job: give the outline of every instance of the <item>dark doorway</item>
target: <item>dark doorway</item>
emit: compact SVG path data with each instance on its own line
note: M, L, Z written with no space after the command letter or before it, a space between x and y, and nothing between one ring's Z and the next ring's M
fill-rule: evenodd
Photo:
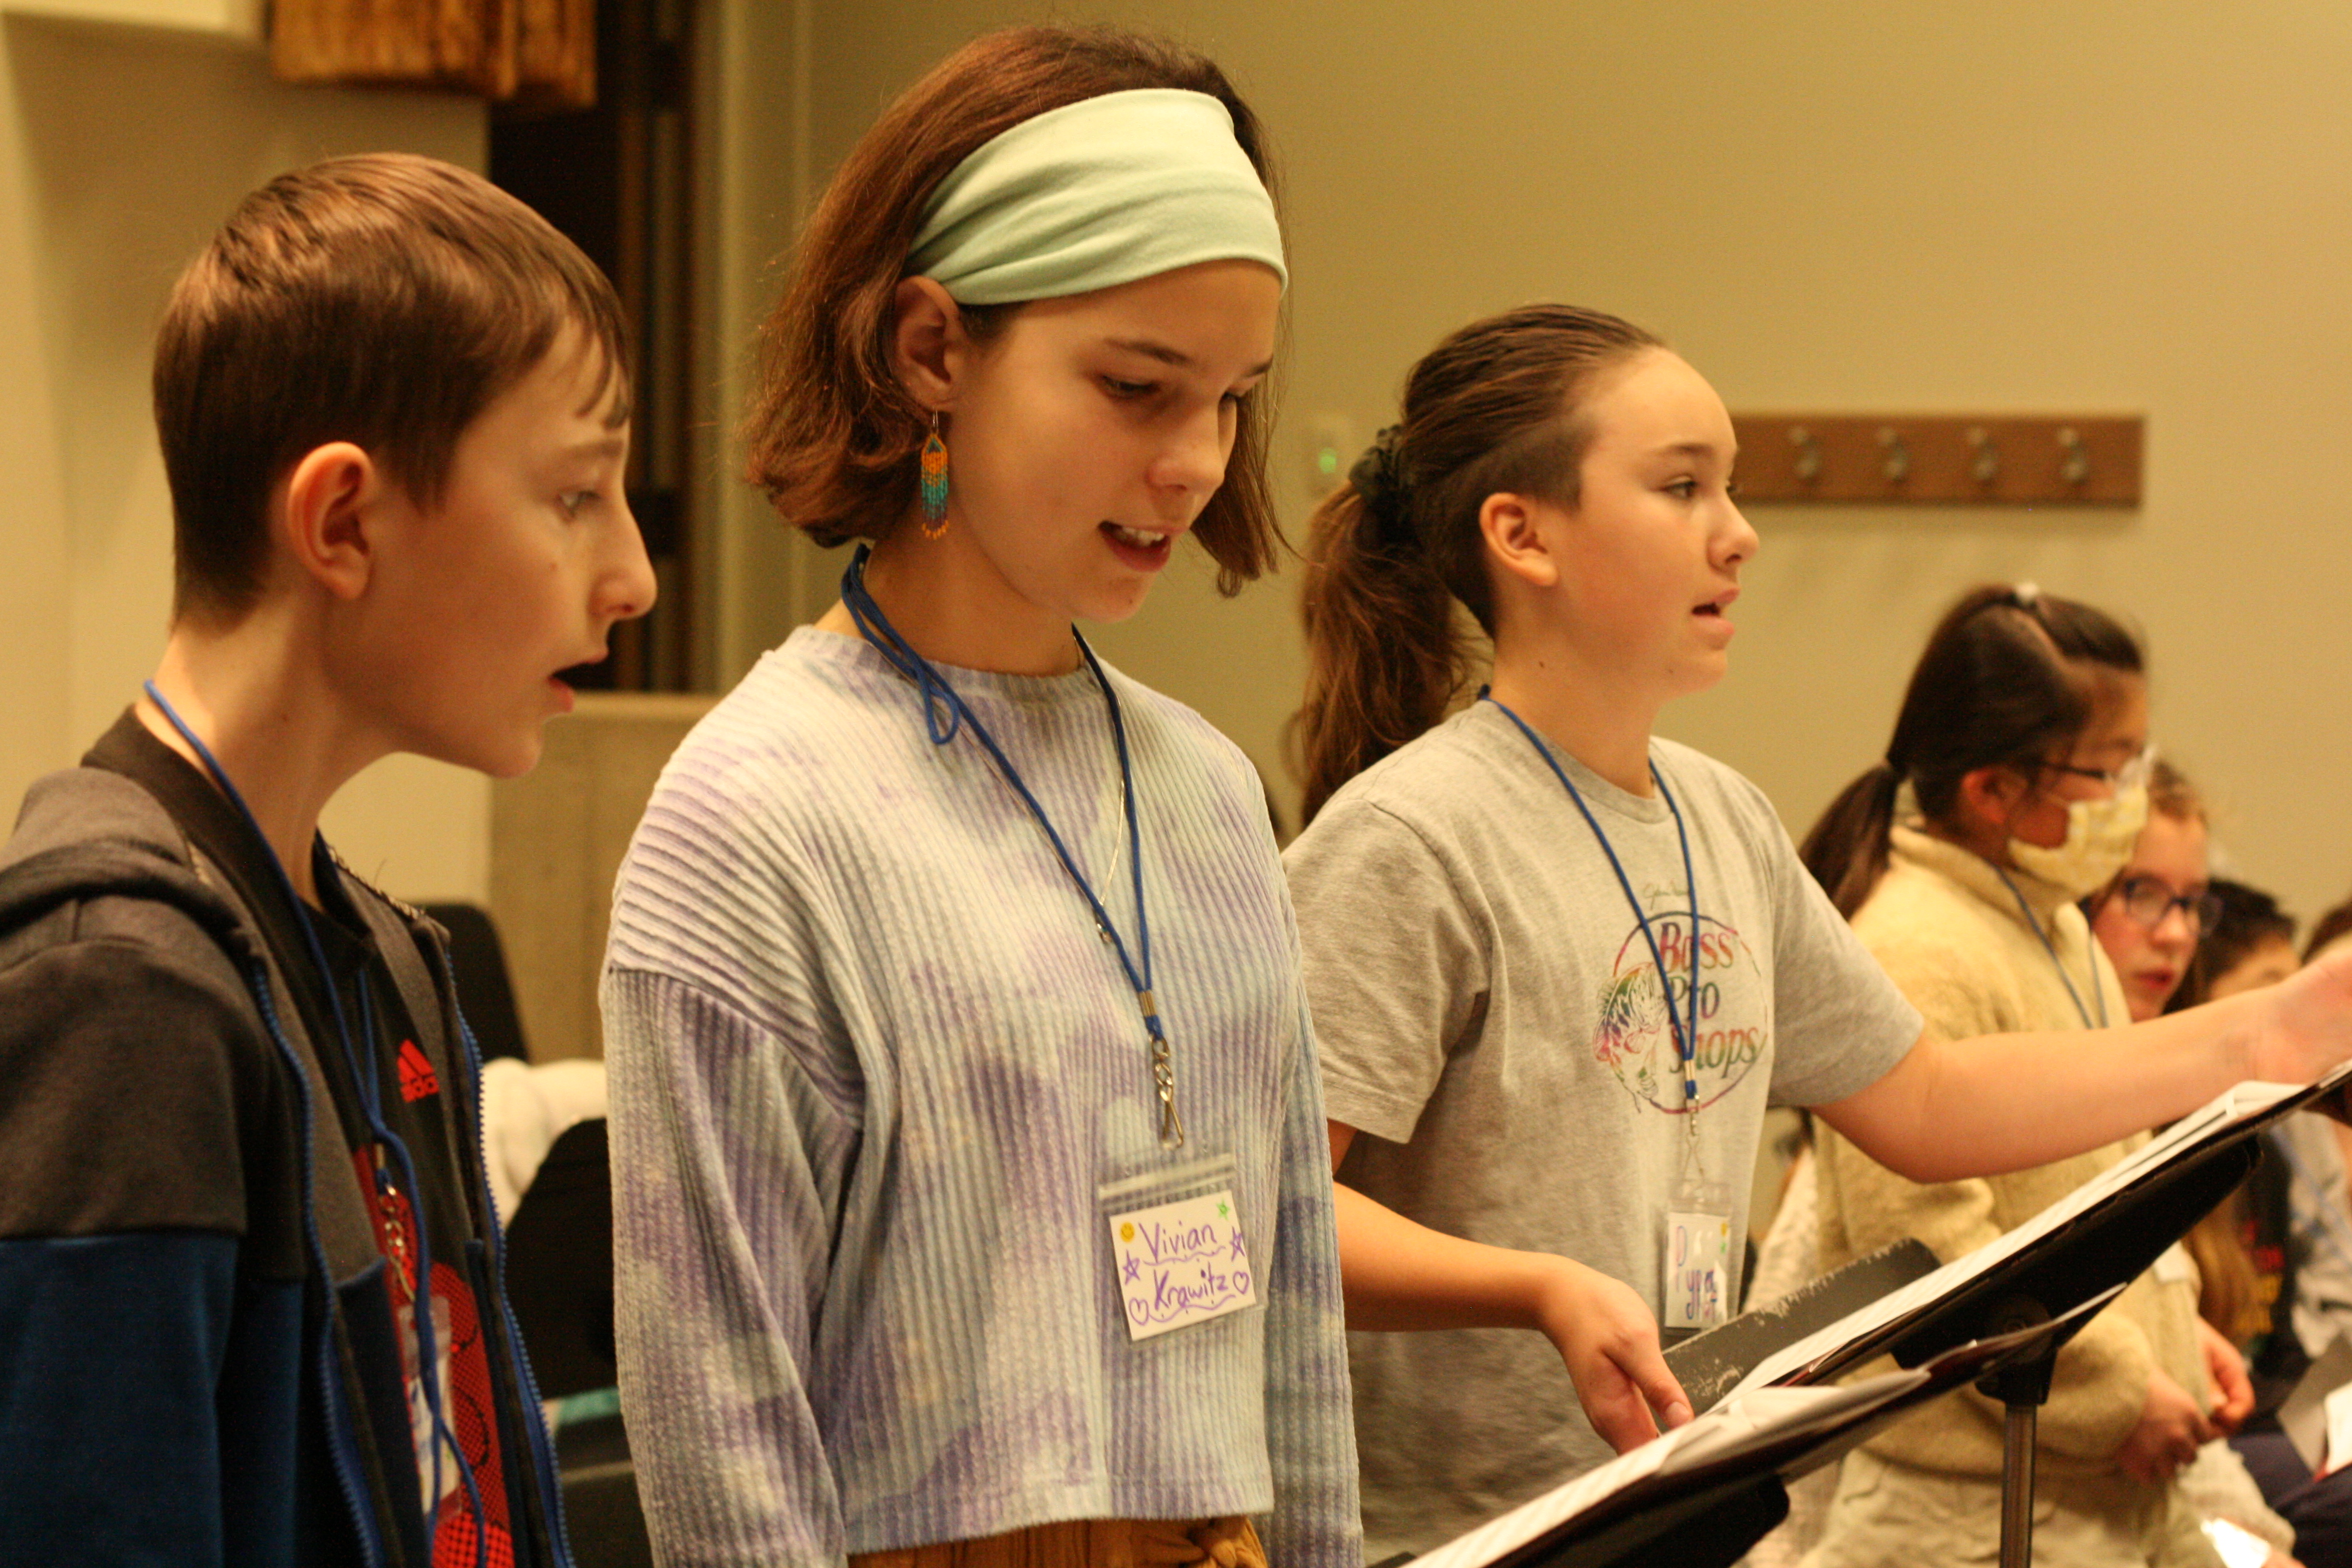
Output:
M659 599L649 616L614 627L611 659L579 675L578 685L590 689L680 690L689 686L698 624L691 566L698 535L688 471L690 397L698 370L691 333L693 96L688 88L695 0L596 0L597 91L593 108L548 112L527 104L499 105L492 112L488 174L493 182L535 207L578 244L613 279L632 328L636 400L627 488L658 581Z

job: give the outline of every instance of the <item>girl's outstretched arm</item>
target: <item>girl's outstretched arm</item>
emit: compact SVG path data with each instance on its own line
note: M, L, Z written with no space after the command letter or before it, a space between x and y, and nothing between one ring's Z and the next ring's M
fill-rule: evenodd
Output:
M1414 1222L1344 1184L1338 1184L1335 1204L1348 1325L1352 1329L1403 1331L1480 1327L1527 1327L1545 1333L1560 1353L1593 1429L1620 1453L1658 1436L1660 1418L1670 1428L1691 1419L1692 1405L1661 1354L1657 1324L1641 1296L1622 1282L1564 1257L1488 1246L1444 1234ZM1355 1135L1355 1128L1332 1121L1329 1130L1335 1170Z
M1937 1182L2023 1169L2076 1154L2187 1113L2236 1082L2250 1079L2306 1084L2352 1054L2352 949L2316 962L2279 984L2131 1026L2103 1030L2008 1034L1952 1042L1923 1037L1895 1068L1864 1090L1815 1109L1818 1115L1880 1163L1916 1182Z

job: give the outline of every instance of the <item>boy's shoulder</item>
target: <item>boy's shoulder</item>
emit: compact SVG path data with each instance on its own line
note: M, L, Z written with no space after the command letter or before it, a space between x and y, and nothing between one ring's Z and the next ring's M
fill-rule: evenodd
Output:
M200 872L185 840L163 806L131 778L84 766L45 776L29 790L15 833L0 852L0 1236L67 1236L165 1226L241 1233L248 1226L243 1146L257 1134L257 1113L282 1104L282 1084L246 981L253 940L233 900Z
M227 963L254 951L248 927L225 888L200 870L187 837L158 799L134 780L104 768L83 766L48 774L28 789L14 834L0 849L0 970L7 967L10 952L40 944L42 932L61 916L69 919L69 927L49 931L49 939L93 940L120 927L125 933L173 931ZM132 906L177 917L161 921Z

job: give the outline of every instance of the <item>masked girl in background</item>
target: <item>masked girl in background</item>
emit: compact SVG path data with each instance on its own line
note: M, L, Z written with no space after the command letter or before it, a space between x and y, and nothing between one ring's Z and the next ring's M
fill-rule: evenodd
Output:
M1926 1016L1931 1037L1959 1038L1999 1030L2101 1031L2111 1040L2135 1009L2075 901L2105 887L2127 863L2148 812L2147 697L2138 642L2101 611L2028 588L1987 587L1964 595L1934 631L1914 673L1884 760L1834 801L1805 842L1805 858L1873 952ZM2038 1431L2036 1559L2051 1564L2209 1563L2216 1559L2172 1476L2251 1403L2242 1361L2197 1315L2196 1273L2177 1248L2064 1347ZM1923 1547L1951 1562L1997 1561L2003 1418L1997 1404L1969 1390L1891 1429L1848 1461L1816 1561L1825 1563L1910 1563ZM1948 1259L1994 1238L2116 1163L2136 1139L1982 1179L1921 1184L1890 1172L1832 1125L1817 1142L1824 1269L1910 1235Z
M918 1565L1264 1562L1293 1565L1360 1563L1324 1126L1284 886L1251 764L1194 713L1103 666L1071 624L1130 615L1189 531L1236 586L1270 561L1263 398L1285 270L1256 120L1207 60L1118 35L1026 30L979 40L907 91L850 155L813 218L766 335L765 384L749 421L754 471L785 519L824 545L861 540L834 609L769 654L680 748L655 795L622 876L604 993L613 1083L622 1389L655 1542L677 1561Z
M1621 320L1543 305L1482 321L1442 342L1409 376L1402 416L1317 514L1307 605L1312 672L1302 727L1311 825L1287 853L1325 1076L1351 1327L1432 1331L1351 1336L1369 1553L1425 1548L1519 1501L1688 1412L1657 1351L1659 1325L1697 1329L1730 1312L1754 1153L1768 1103L1804 1103L1862 1147L1925 1180L2033 1163L2095 1147L2190 1108L2246 1075L2307 1079L2352 1047L2352 965L2313 974L2262 1002L2162 1020L2091 1045L2037 1033L1957 1044L1931 1035L1807 874L1764 797L1726 766L1652 733L1661 707L1722 677L1740 572L1759 542L1731 498L1732 426L1714 391L1685 362ZM1445 717L1466 666L1451 617L1458 603L1494 642L1490 696Z

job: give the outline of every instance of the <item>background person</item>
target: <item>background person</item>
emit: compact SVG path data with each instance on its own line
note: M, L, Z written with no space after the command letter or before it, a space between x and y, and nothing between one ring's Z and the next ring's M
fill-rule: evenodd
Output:
M2295 945L2295 922L2271 894L2231 879L2214 878L2208 886L2215 902L2213 917L2204 927L2189 973L2167 1005L2167 1011L2175 1011L2279 983L2293 974L2301 963Z
M2158 758L2148 774L2147 820L2134 842L2128 860L2112 881L2081 900L2091 929L2116 971L2133 1019L2145 1020L2167 1012L2195 964L2204 933L2219 921L2222 905L2207 875L2209 828L2205 807L2188 780L2168 763Z
M2205 941L2221 921L2224 901L2207 878L2210 827L2206 807L2189 780L2160 758L2149 773L2149 812L2128 862L2107 887L2082 900L2084 911L2116 971L2136 1021L2171 1010L2200 970ZM2199 1316L2242 1354L2269 1328L2269 1304L2242 1231L2249 1226L2249 1181L2182 1237L2182 1246L2197 1267ZM2297 1544L2293 1525L2271 1510L2237 1452L2222 1440L2207 1441L2177 1478L2191 1505L2206 1521L2227 1521L2271 1543L2273 1568L2284 1568ZM2216 1401L2225 1415L2246 1421L2256 1408L2259 1390L2250 1382L2243 1396Z
M1931 634L1908 686L1883 769L1863 776L1826 811L1804 841L1805 860L1941 1038L2032 1027L2122 1039L2131 1004L2075 903L2125 869L2147 819L2147 700L2137 640L2104 612L2029 588L1982 587L1961 597ZM2194 1265L2176 1247L2064 1346L2037 1427L2035 1555L2050 1565L2211 1563L2199 1516L2172 1479L2248 1402L2237 1354L2197 1317ZM1906 1420L1848 1457L1823 1539L1807 1561L1825 1568L1916 1561L1924 1545L1944 1562L1997 1561L2003 1422L2000 1405L1971 1389ZM1887 1170L1831 1124L1817 1138L1824 1270L1912 1236L1948 1260L1999 1237L2124 1157L2137 1138L1973 1180L1922 1183ZM2158 838L2201 851L2201 823Z
M2245 1426L2230 1439L2268 1502L2296 1529L2296 1552L2310 1568L2340 1568L2352 1563L2352 1470L2338 1469L2316 1479L2280 1427L2276 1413L2336 1341L2352 1328L2352 1217L2336 1121L2316 1112L2296 1112L2263 1132L2264 1161L2216 1217L2229 1224L2252 1282L2251 1320L2242 1329L2256 1403ZM2294 923L2271 895L2239 882L2215 879L2210 889L2219 908L2175 1005L2187 1005L2277 984L2295 970Z

